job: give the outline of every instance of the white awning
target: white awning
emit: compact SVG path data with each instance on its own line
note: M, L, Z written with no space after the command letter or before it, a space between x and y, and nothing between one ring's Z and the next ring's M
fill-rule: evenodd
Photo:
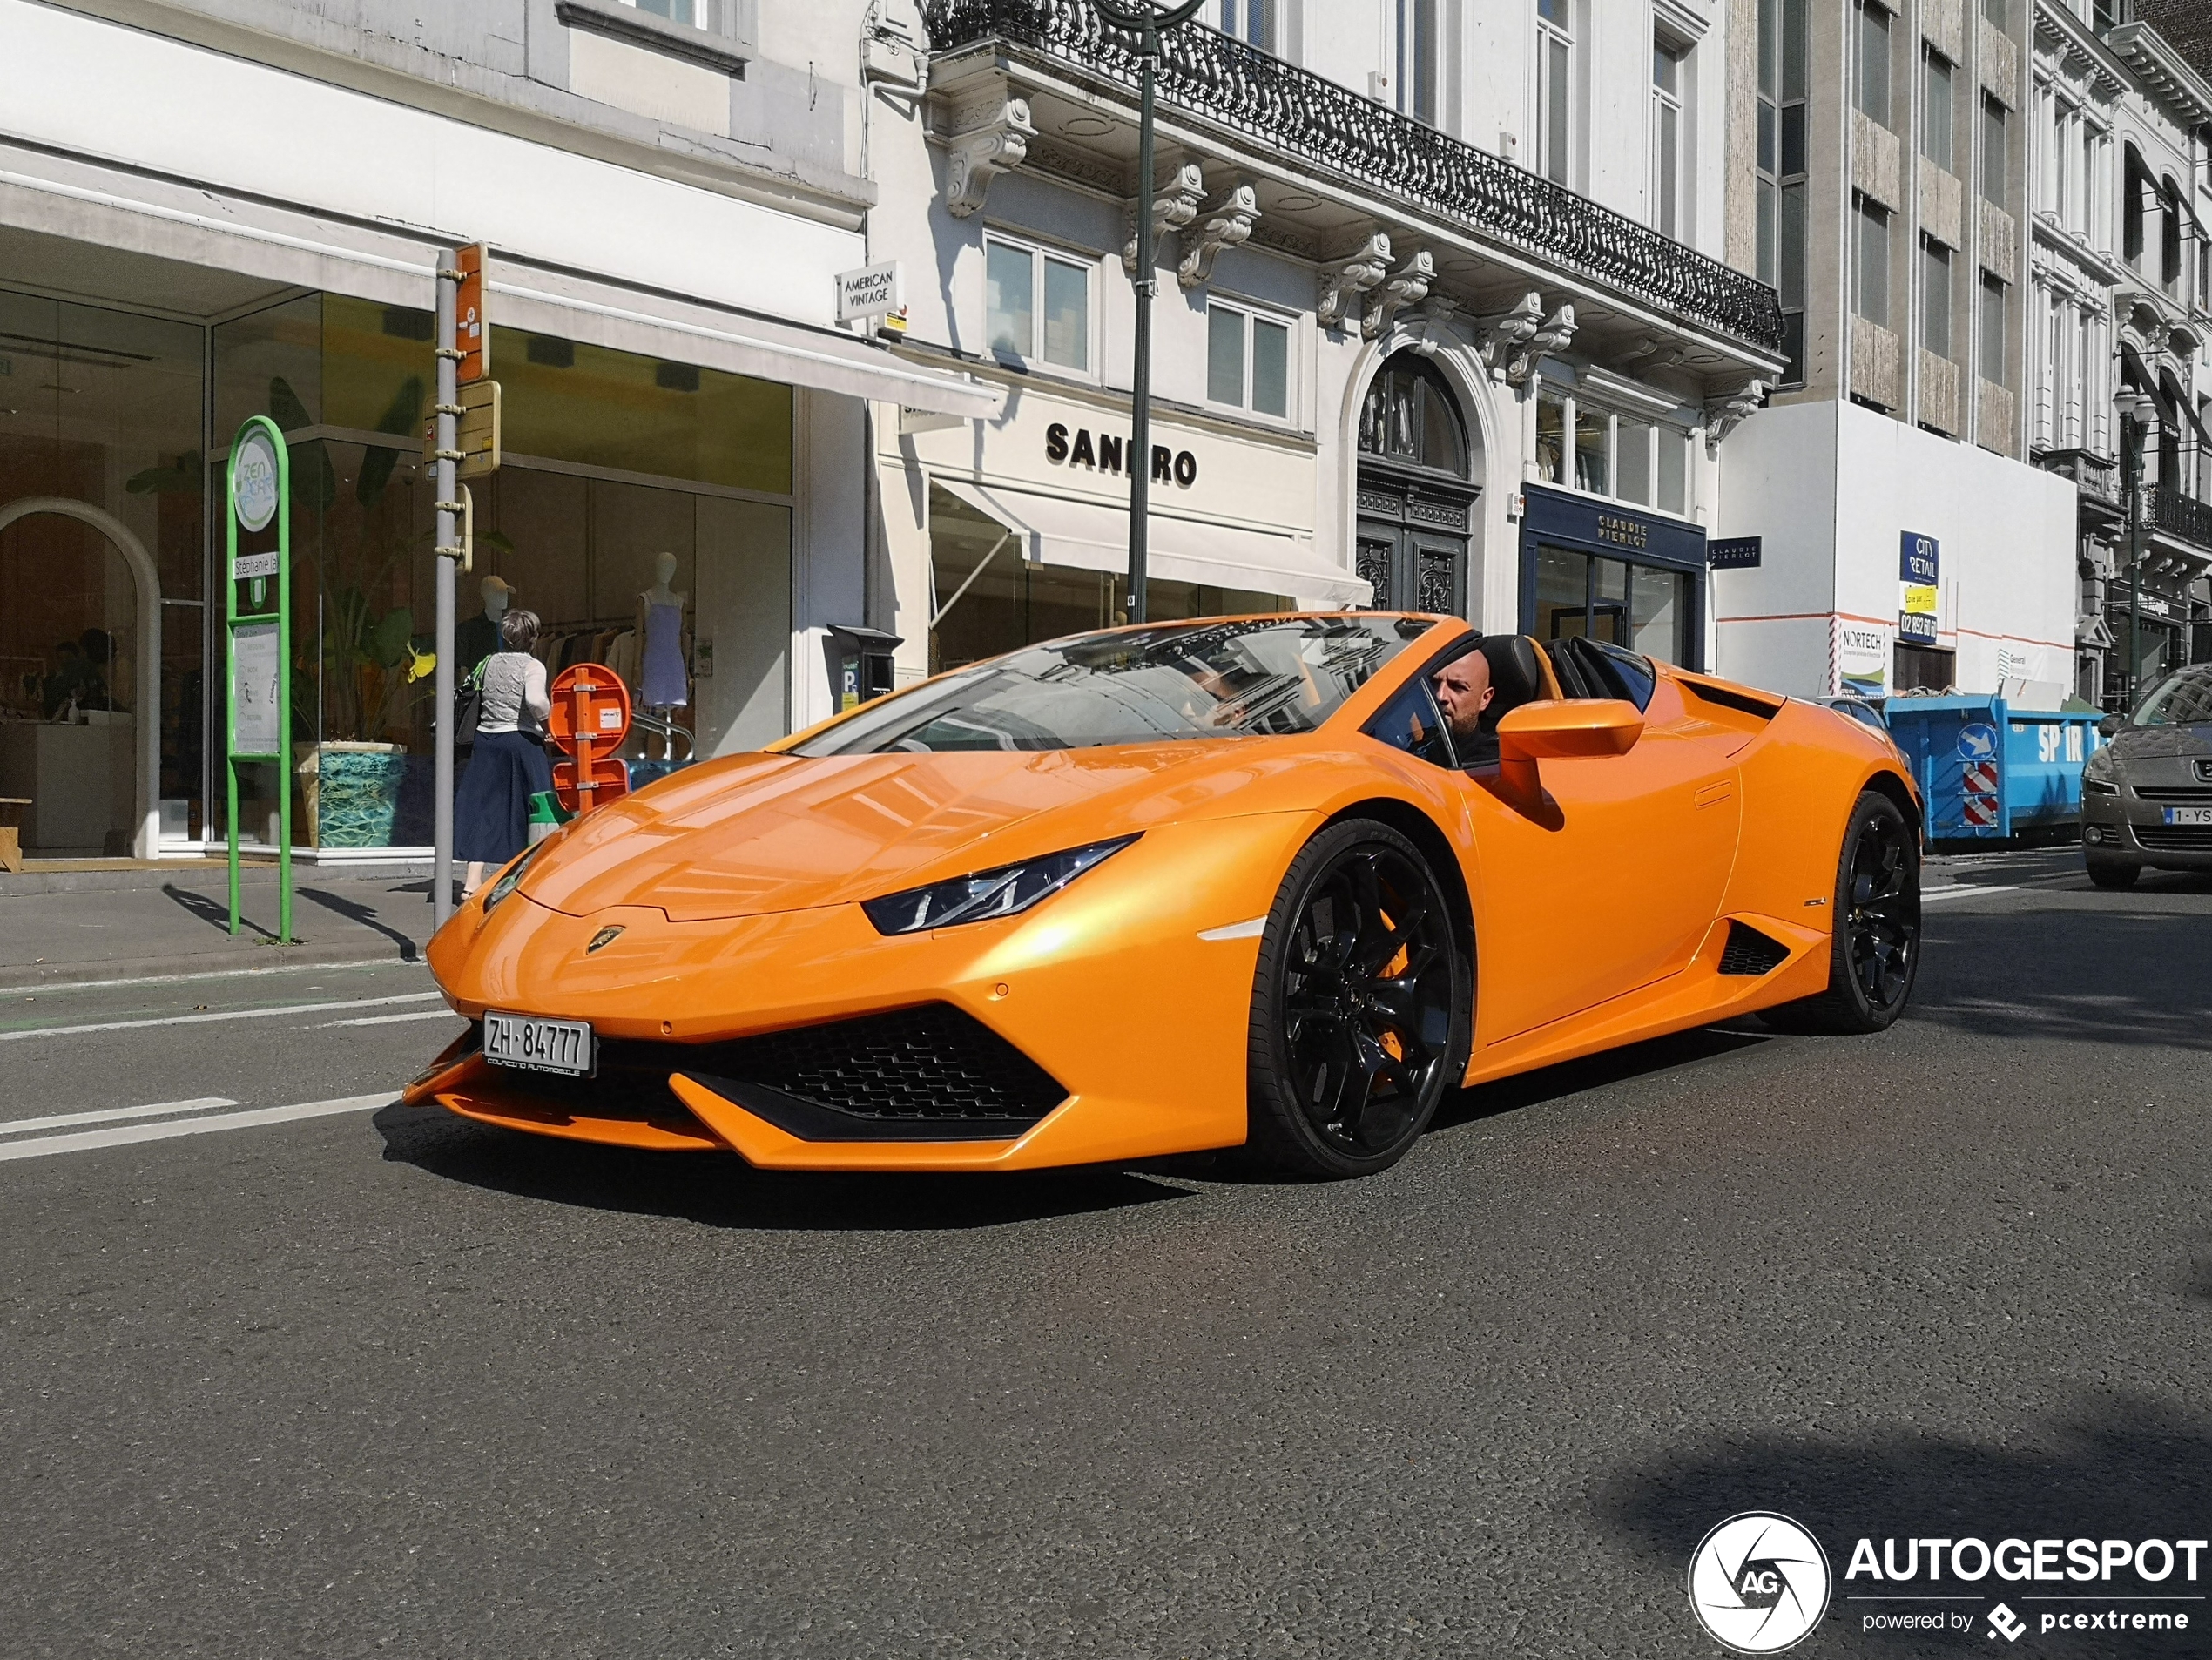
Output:
M0 225L125 252L426 311L434 308L437 242L425 232L395 225L376 226L0 142ZM497 323L619 350L966 419L994 417L1003 402L999 388L903 359L859 337L502 258L493 247L489 309Z
M1152 511L1148 521L1148 573L1169 580L1292 597L1300 606L1325 609L1367 604L1372 597L1372 584L1317 555L1310 540L1272 532L1202 522ZM1105 572L1126 571L1128 562L1128 509L934 476L932 482L1024 539L1023 557L1033 563Z

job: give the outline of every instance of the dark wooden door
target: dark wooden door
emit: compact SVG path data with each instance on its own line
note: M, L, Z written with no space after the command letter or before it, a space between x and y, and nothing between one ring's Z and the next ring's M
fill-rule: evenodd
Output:
M1469 535L1476 489L1454 481L1405 476L1363 464L1359 479L1357 572L1373 585L1372 609L1423 611L1458 616L1466 615Z

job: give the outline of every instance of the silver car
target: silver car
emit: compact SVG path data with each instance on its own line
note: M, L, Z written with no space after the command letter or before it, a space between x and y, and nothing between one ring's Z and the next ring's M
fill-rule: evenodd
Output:
M2100 887L2123 888L2134 884L2143 867L2212 873L2212 662L2180 668L2155 686L2127 718L2109 717L2100 728L2110 739L2090 757L2084 766L2082 806L2084 850L2088 874Z

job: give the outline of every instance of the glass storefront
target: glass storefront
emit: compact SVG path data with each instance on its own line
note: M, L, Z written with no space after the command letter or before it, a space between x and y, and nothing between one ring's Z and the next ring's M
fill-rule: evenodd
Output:
M435 617L430 477L421 450L435 369L428 313L313 294L206 327L0 292L0 509L25 496L58 497L112 513L156 561L162 611L162 777L165 840L221 836L220 732L219 640L206 622L206 580L220 555L223 464L231 435L248 415L269 415L291 446L294 767L246 767L241 779L241 835L273 837L278 788L293 789L295 841L306 847L421 846L429 840L433 706L427 663ZM494 330L493 375L502 384L504 465L475 482L475 563L458 578L461 657L490 640L482 587L496 576L545 624L540 651L551 668L599 659L637 682L642 601L667 553L684 597L685 701L672 718L697 736L698 753L756 745L788 730L794 395L787 386L502 328ZM0 531L0 795L31 796L25 849L44 856L120 853L131 824L130 729L145 699L134 682L135 593L125 555L89 523L44 514Z
M1521 628L1542 641L1577 636L1595 638L1684 667L1702 667L1705 533L1696 524L1625 510L1610 503L1533 486L1527 488L1522 526Z

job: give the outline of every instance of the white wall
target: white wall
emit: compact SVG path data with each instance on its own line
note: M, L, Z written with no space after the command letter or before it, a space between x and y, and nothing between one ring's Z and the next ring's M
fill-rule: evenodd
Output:
M1723 446L1716 537L1762 536L1761 569L1713 573L1720 673L1801 697L1826 696L1836 686L1831 628L1838 623L1893 630L1901 602L1900 543L1906 530L1938 539L1941 568L1938 644L1957 651L1957 684L1962 692L1997 691L2001 651L2010 677L2073 683L2074 489L2067 480L1845 403L1819 402L1771 408L1750 416Z

